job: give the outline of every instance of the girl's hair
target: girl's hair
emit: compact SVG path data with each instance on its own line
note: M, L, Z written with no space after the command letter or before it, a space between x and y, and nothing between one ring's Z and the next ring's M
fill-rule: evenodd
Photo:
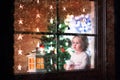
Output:
M88 45L89 45L87 36L75 35L73 38L73 39L77 37L80 39L81 39L81 43L82 47L81 45L83 51L86 51L88 47Z

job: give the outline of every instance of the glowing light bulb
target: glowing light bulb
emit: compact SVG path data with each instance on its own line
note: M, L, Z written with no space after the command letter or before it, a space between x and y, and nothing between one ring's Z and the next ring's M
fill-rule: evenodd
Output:
M82 11L85 12L86 10L84 7Z
M23 20L20 19L18 22L19 24L23 24Z
M37 4L38 3L41 1L37 0Z
M22 51L23 52L20 48L18 51L18 55L22 55Z
M50 10L54 9L53 8L52 4L51 6L50 4Z
M21 9L23 9L23 5L21 3L19 7Z
M66 11L66 7L63 7L63 10Z
M55 19L51 18L50 21L51 24L53 24L53 20Z
M17 39L20 40L22 40L23 39L23 35L21 34L20 33Z
M40 18L40 14L36 14L36 18Z
M22 66L20 64L16 67L18 67L18 70L22 70Z
M36 28L36 32L39 32L40 31L39 28Z

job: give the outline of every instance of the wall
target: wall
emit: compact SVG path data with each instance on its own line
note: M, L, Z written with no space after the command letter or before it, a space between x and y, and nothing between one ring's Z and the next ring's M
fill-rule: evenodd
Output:
M106 12L107 11L106 15L107 19L106 24L107 28L106 29L106 33L107 37L106 35L106 39L107 43L106 41L107 46L106 50L108 51L106 51L107 55L106 53L107 57L107 74L108 80L113 80L115 76L115 45L114 30L114 20L115 22L114 17L114 0L106 0L107 2L106 6L107 4L106 8L107 6L106 10L107 8Z

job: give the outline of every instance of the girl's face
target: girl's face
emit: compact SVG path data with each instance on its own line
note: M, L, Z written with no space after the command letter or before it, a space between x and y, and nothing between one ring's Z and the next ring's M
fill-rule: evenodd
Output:
M72 41L72 48L77 52L81 52L82 48L82 43L81 45L82 41L81 43L81 38L77 37L74 37Z

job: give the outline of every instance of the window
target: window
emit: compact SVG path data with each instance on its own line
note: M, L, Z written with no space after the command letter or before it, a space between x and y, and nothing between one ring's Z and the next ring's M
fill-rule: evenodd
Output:
M15 30L14 37L14 73L17 74L23 74L36 73L40 72L41 73L58 72L77 71L86 70L90 71L91 70L101 69L101 63L104 64L104 55L101 59L102 54L101 53L106 51L104 51L105 45L103 48L104 38L105 36L101 35L104 33L104 30L102 34L101 33L103 29L102 21L98 22L99 18L101 20L98 16L100 10L98 9L98 5L99 1L87 0L15 0L15 10L14 17L15 21L14 22L14 32ZM86 53L89 58L89 66L88 64L89 69L85 69L83 68L79 69L77 66L76 69L68 70L66 68L65 64L72 64L72 62L70 62L71 58L75 51L72 46L72 40L75 35L79 35L86 38L87 36L88 41L88 45L84 53ZM79 65L77 62L73 62L73 64L78 66L82 64L82 59ZM82 43L87 39L83 38L85 39L79 44L82 45L82 49L83 49L83 45L84 47L86 46ZM101 28L100 30L100 26L102 26ZM76 55L76 57L74 59L78 57Z

